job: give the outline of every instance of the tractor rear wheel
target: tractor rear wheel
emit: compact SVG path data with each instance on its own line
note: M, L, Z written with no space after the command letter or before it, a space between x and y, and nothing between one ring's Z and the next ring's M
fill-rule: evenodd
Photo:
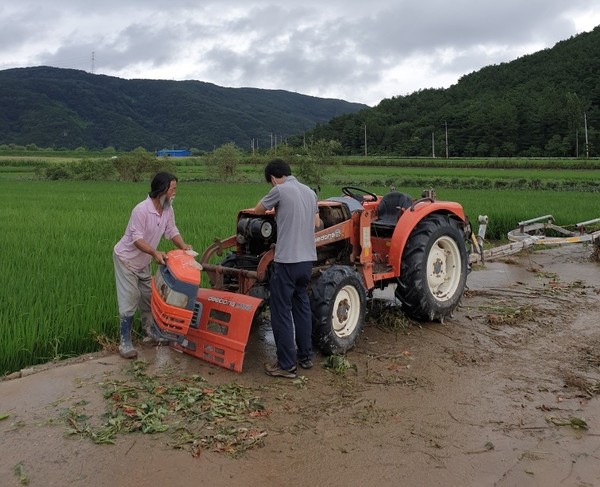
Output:
M402 311L411 318L421 321L438 321L443 322L444 318L451 315L462 297L466 283L468 258L463 232L456 221L444 215L435 215L426 216L415 228L410 236L403 253L401 265L401 272L395 294L402 304Z
M324 354L343 354L353 346L364 325L366 309L366 290L359 275L354 269L344 266L332 266L321 274L321 276L311 285L311 304L313 319L313 339Z

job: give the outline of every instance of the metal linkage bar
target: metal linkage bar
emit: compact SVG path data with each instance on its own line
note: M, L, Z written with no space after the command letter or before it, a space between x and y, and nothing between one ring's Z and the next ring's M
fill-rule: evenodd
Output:
M485 250L482 248L488 221L487 216L479 216L480 227L476 238L472 235L472 246L473 250L470 254L469 263L483 263L487 260L495 259L514 254L533 245L565 245L569 244L591 242L600 248L600 230L590 233L585 233L585 226L600 222L600 218L576 224L577 232L572 232L554 224L554 219L552 215L547 215L517 223L518 227L507 234L511 243ZM547 237L545 232L550 229L566 237Z

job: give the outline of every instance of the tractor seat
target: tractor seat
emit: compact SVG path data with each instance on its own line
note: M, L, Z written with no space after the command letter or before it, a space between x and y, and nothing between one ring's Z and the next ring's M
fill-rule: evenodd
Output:
M378 206L378 219L372 223L374 226L382 228L391 228L395 227L401 214L401 210L409 208L412 204L413 200L409 195L394 191L384 195Z

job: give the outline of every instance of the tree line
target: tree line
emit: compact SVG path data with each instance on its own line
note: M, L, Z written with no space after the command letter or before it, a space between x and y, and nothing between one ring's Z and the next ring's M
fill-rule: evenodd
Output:
M345 154L453 157L580 157L597 156L600 148L600 26L591 31L558 43L553 47L508 63L488 67L462 77L456 84L446 89L426 89L408 95L382 100L377 107L339 116L326 123L321 123L306 134L293 140L293 144L300 145L305 138L339 140Z

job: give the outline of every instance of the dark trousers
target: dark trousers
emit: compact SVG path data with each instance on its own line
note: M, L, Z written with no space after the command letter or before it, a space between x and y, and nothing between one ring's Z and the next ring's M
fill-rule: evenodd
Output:
M290 370L296 367L296 362L305 358L312 359L312 321L308 290L312 269L312 262L288 263L273 262L273 272L270 282L270 302L271 324L276 346L278 363L283 369Z

